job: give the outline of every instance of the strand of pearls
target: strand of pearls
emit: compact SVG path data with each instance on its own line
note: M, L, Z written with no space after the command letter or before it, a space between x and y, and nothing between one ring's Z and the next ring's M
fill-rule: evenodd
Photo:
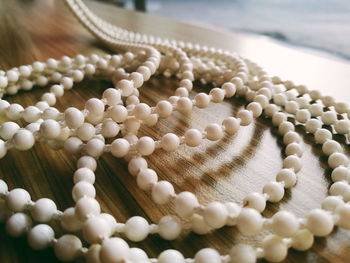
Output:
M109 69L118 90L110 89L105 92L102 99L90 99L83 112L71 107L62 114L58 112L56 118L49 116L32 131L33 140L28 140L31 134L10 124L1 127L7 141L0 144L3 155L14 145L21 150L29 149L36 139L56 140L64 129L69 129L67 137L63 139L65 149L72 153L87 154L78 160L78 169L74 176L75 185L72 192L76 204L75 208L69 208L63 212L58 211L52 200L40 199L34 203L24 189L15 189L9 192L5 183L0 181L1 196L6 200L0 204L18 213L11 216L7 223L7 230L15 236L29 231L29 241L32 247L40 249L53 244L57 256L63 260L71 260L83 253L89 262L146 262L148 257L141 249L130 248L121 238L110 237L115 233L123 233L132 241L141 241L150 233L159 233L164 239L175 239L181 231L181 223L174 217L166 216L156 225L151 225L141 217L130 218L125 224L118 223L109 215L100 213L100 207L95 199L94 179L95 159L108 150L115 156L129 159L129 171L137 177L137 182L142 190L151 190L153 199L158 205L174 199L176 212L181 217L190 218L192 230L202 234L225 225L236 225L244 235L254 235L265 229L271 229L276 235L268 236L257 249L244 245L235 246L227 256L220 256L214 249L204 249L198 252L194 259L184 259L180 252L172 250L165 251L156 259L149 259L154 262L255 262L256 258L263 257L272 262L278 262L286 257L289 246L301 250L308 249L313 244L313 236L327 236L335 224L348 229L349 207L343 203L349 201L349 178L348 161L335 141L331 139L332 134L319 127L316 120L309 120L306 111L299 112L293 100L307 106L307 99L300 99L289 92L293 87L305 92L300 86L295 87L289 82L282 82L275 77L273 84L282 83L289 89L285 92L271 83L271 79L255 64L228 53L194 45L167 41L148 41L147 37L129 33L109 25L98 19L79 1L67 1L84 25L105 42L116 47L135 52L144 62L140 66L132 62L135 55L129 52L122 58L131 63L124 67L134 72L129 74L120 69ZM271 117L287 145L284 167L277 176L277 182L265 184L263 194L253 193L244 198L244 208L234 203L213 202L204 207L200 205L193 193L185 192L176 195L170 182L158 181L156 172L147 168L147 162L140 156L152 154L157 147L171 152L177 149L181 143L196 147L204 138L215 141L221 139L224 133L236 133L240 125L245 126L261 115L263 110L266 115ZM297 219L294 215L286 211L277 212L272 219L263 219L259 213L263 211L267 201L277 202L283 198L284 188L294 186L296 179L295 173L301 168L300 136L294 132L294 124L289 122L283 109L269 102L272 98L277 105L284 106L287 113L294 114L297 122L306 123L307 131L315 133L315 141L324 144L323 152L329 156L329 166L334 169L332 175L336 182L330 189L331 196L326 198L322 205L324 210L318 209L312 210L306 218ZM155 124L159 117L167 117L175 110L185 113L191 111L193 106L204 108L211 102L221 102L225 97L231 97L244 95L250 103L234 117L227 118L221 125L209 123L204 132L194 129L187 130L182 138L172 134L166 134L158 142L149 137L136 138L141 123ZM179 88L175 91L175 95L153 107L139 102L137 89L156 72L169 77L174 74L181 79ZM59 219L66 230L73 232L82 229L84 238L91 245L89 249L83 248L80 240L75 235L64 235L56 241L53 231L48 225L40 224L31 229L31 218L21 212L30 209L32 218L38 222L47 222L53 219ZM199 93L192 101L188 98L193 79L199 79L204 83L211 82L222 87L212 89L209 94ZM1 74L0 82L3 92L15 93L14 85L6 85L17 80L14 71ZM8 104L2 99L2 107L10 119L22 118L22 108ZM339 105L334 109L341 114L349 112L346 104L334 104L330 98L323 100L332 106ZM337 124L333 113L328 113L321 117L324 124ZM121 128L124 138L117 138L111 145L105 145L104 138L117 136ZM345 121L334 128L343 134L347 134ZM42 99L50 106L55 105L51 95L47 95ZM75 73L75 80L82 79L82 74ZM320 99L321 95L314 92L309 95ZM47 85L42 77L36 84ZM148 46L153 44L163 55ZM122 106L121 96L125 98L126 107ZM142 45L132 43L139 38ZM105 70L106 63L100 62L100 66ZM67 87L72 82L65 80ZM113 56L115 62L121 60ZM11 135L8 131L17 130ZM69 64L65 56L64 63ZM123 40L117 40L121 35Z

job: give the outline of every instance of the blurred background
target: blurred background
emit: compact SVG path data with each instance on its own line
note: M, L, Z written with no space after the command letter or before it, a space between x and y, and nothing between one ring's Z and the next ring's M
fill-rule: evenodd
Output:
M192 23L234 31L267 35L282 41L301 46L320 49L344 58L350 59L350 0L108 0L126 8L134 9L168 17Z

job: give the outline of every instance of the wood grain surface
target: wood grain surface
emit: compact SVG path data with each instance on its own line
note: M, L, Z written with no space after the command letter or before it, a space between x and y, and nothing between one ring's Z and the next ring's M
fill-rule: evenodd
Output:
M252 125L241 128L237 135L225 138L217 143L206 142L198 148L181 147L175 154L158 150L148 158L150 165L158 174L160 179L172 181L177 191L193 191L204 204L214 200L241 202L244 196L253 191L261 192L264 183L274 179L282 164L283 149L280 138L268 119L260 118ZM39 60L45 60L50 57L58 58L65 55L113 52L102 47L75 19L61 1L26 1L0 0L0 69L6 69ZM221 31L198 27L167 19L120 9L97 3L89 3L94 11L117 24L132 30L168 37L200 42L237 51L252 57L259 57L267 68L278 68L283 74L299 72L298 80L305 80L329 94L336 93L338 98L350 99L349 91L342 87L347 84L343 75L318 75L317 68L307 73L300 71L300 66L288 62L287 52L292 62L296 54L305 60L304 65L309 66L318 61L318 66L329 72L335 71L331 66L338 65L337 74L350 72L350 67L348 63L303 52L262 39L230 34ZM71 194L73 173L75 169L76 157L61 151L54 151L44 144L37 143L32 150L25 152L11 151L0 162L0 178L7 181L10 188L23 187L29 191L33 200L43 197L52 198L61 210L73 205ZM151 200L148 194L138 189L134 178L128 173L125 161L116 158L106 153L98 162L96 186L98 199L103 210L112 214L121 222L132 216L139 215L146 217L149 221L156 222L164 215L173 212L171 206L157 206ZM264 216L270 216L280 209L286 209L302 216L311 209L319 207L330 185L330 172L319 146L314 146L313 138L298 126L298 130L303 136L303 169L299 174L297 186L289 191L280 204L268 204ZM253 238L242 237L234 228L227 227L204 236L185 232L177 241L169 242L154 234L143 242L129 244L143 249L151 256L155 256L165 249L176 248L183 252L186 257L191 257L202 247L213 247L226 254L232 245L239 242L256 244L266 233ZM154 128L143 127L140 134L158 138L166 132L174 132L181 136L188 127L203 128L208 122L219 122L246 104L244 100L232 99L220 104L212 104L205 110L196 109L189 117L177 113L170 118L161 120ZM311 250L307 252L289 251L289 255L285 262L350 262L350 233L336 228L329 238L317 238ZM29 248L25 237L17 239L11 238L5 233L4 226L0 224L0 263L40 263L59 262L55 257L52 249L36 252ZM85 80L58 100L57 106L61 111L71 105L82 108L87 98L100 97L104 89L111 86L110 82L98 80ZM171 95L176 88L177 80L155 77L141 88L141 100L151 105ZM20 103L24 106L33 105L45 90L37 88L30 92L21 92L15 96L5 96L9 101ZM263 58L266 51L275 56L274 51L280 52L284 62L279 61L277 66ZM209 87L196 83L193 93L208 91ZM332 88L326 83L335 76L340 82ZM58 236L65 232L54 222L54 227ZM256 51L263 42L267 50ZM344 138L338 135L337 140L344 142ZM349 146L345 150L349 155ZM314 72L317 76L309 77Z

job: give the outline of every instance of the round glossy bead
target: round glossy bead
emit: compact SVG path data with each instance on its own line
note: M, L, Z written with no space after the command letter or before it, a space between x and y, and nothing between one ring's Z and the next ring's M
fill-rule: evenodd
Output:
M331 140L332 138L332 134L329 130L325 129L321 128L323 129L318 129L315 133L315 139L316 143L322 144L328 140Z
M81 140L86 141L90 140L95 134L96 131L95 128L92 124L88 123L83 123L83 125L78 128L76 132L77 135Z
M61 224L64 229L71 232L75 232L81 229L82 225L82 221L79 220L75 213L75 209L72 207L67 209L66 209L61 216L60 219Z
M239 123L243 126L246 126L252 123L253 121L253 113L251 111L247 110L239 110L237 114L237 118L238 118L242 121Z
M0 159L4 157L6 155L7 151L7 149L4 141L0 139Z
M173 110L173 107L170 102L164 100L159 102L158 102L156 106L156 110L158 114L161 118L165 118L170 116Z
M243 244L239 244L232 247L229 253L230 257L230 263L255 263L257 258L256 251L254 248L248 245Z
M36 250L41 250L46 248L51 244L54 239L54 233L53 229L49 226L45 224L40 224L35 226L29 231L28 236L28 242L31 248L35 249Z
M202 135L200 131L196 129L188 129L185 133L184 138L185 136L185 142L187 146L193 147L197 146L201 143L202 139Z
M69 107L71 108L66 109L64 113L65 122L69 128L77 128L84 124L84 117L83 113L79 110L73 107Z
M60 134L61 132L61 128L60 125L57 121L49 119L41 123L40 128L40 132L44 138L51 139L57 138Z
M264 250L264 258L269 261L272 262L280 262L286 258L288 252L288 248L286 244L281 237L279 237L274 235L270 235L265 238L262 243L262 246Z
M136 147L138 151L141 155L145 155L145 156L149 155L153 153L155 149L155 143L153 139L149 137L145 136L139 139L136 144Z
M226 132L231 135L235 134L239 129L240 125L240 120L236 118L232 117L228 117L223 121L223 125L225 132Z
M249 236L254 235L260 232L262 228L263 224L263 220L260 214L257 210L250 208L243 208L240 213L237 219L237 226L240 232L244 235Z
M76 202L75 210L76 214L80 220L84 221L87 217L89 215L96 215L100 214L100 206L98 202L93 198L88 197L84 197L80 199L79 199L77 203Z
M111 233L111 229L110 226L104 218L100 216L95 216L88 218L85 222L82 229L83 236L86 241L91 244L95 243L99 243L102 240L109 237Z
M192 102L189 98L185 97L181 97L177 102L176 109L177 107L177 110L183 113L187 113L191 111L192 110L192 106L193 106Z
M75 259L80 255L82 247L82 243L80 239L77 237L73 235L64 235L58 239L56 243L55 241L54 248L55 254L57 258L63 261L71 261Z
M349 132L350 128L350 124L349 120L344 120L345 119L341 120L337 120L334 125L334 127L337 133L343 134L347 134Z
M122 122L127 118L128 114L127 110L124 106L120 105L118 105L113 107L112 107L108 109L109 116L116 122Z
M334 225L333 219L331 215L327 212L323 210L319 209L313 209L308 215L306 224L308 229L316 236L326 236L330 234L332 232Z
M335 168L341 166L347 166L349 163L349 161L345 154L337 152L335 152L330 155L328 159L328 164L330 167L331 168Z
M122 239L121 238L113 237L114 238L110 238L103 241L102 246L100 252L100 256L101 262L106 263L114 263L123 262L128 261L127 260L129 256L129 247L127 243Z
M156 262L161 263L185 263L185 260L183 256L179 251L171 249L163 251L160 255L159 254L158 261Z
M28 150L33 147L34 143L35 143L35 139L32 133L32 132L29 131L25 129L20 129L14 134L13 139L13 143L16 149L21 151L25 151Z
M333 182L340 181L346 181L350 182L350 169L346 167L342 166L339 166L333 170L331 175L332 179Z
M147 162L144 158L140 157L133 157L129 162L128 167L128 171L134 176L135 176L139 173L141 169L149 167L148 166Z
M292 247L297 250L301 251L305 251L311 248L313 244L314 240L314 237L312 233L307 229L301 229L293 236L292 241Z
M341 227L349 230L350 228L350 204L342 204L337 207L334 212L338 217L336 224Z
M337 119L337 116L335 112L333 111L326 111L328 112L323 112L321 116L321 119L323 123L327 125L331 125L335 123Z
M283 135L291 131L294 131L295 130L295 126L290 122L288 121L284 121L280 123L278 129L279 134Z
M173 185L167 181L158 181L152 188L152 198L155 203L158 204L162 205L167 203L170 199L171 197L175 195L175 193Z
M159 234L163 239L168 240L173 240L177 238L181 234L182 226L180 222L175 218L171 216L164 216L164 218L163 216L159 222L158 226L158 230Z
M176 196L175 201L175 210L177 214L181 217L187 217L191 216L194 212L194 211L199 205L198 201L196 197L193 193L187 192L182 192Z
M228 82L224 83L221 87L225 92L225 97L228 97L229 98L235 95L237 88L236 90L236 85L230 82Z
M167 133L162 137L161 142L162 148L167 151L173 151L177 150L180 144L180 138L176 135L172 133Z
M17 120L21 118L21 115L24 110L22 106L18 104L14 103L15 104L10 104L10 105L6 110L6 115L9 119L13 120Z
M147 254L141 249L139 248L130 248L129 253L129 260L134 263L148 263L149 261Z
M332 184L329 190L329 194L331 195L338 196L342 196L343 200L346 202L350 201L350 186L347 182L343 181L339 181Z
M6 202L7 207L11 210L15 212L20 212L24 210L31 200L31 198L29 194L26 190L20 188L16 188L16 189L11 190L7 195L5 200Z
M228 211L225 205L219 202L210 202L205 208L203 215L205 222L211 227L217 229L223 227L226 223L228 216Z
M132 93L134 89L134 87L133 82L132 82L128 80L124 79L122 80L121 80L117 83L116 88L121 90L122 96L130 96Z
M194 98L195 102L194 105L199 108L204 108L208 107L208 106L210 102L210 97L205 93L201 93L197 94Z
M102 122L101 135L106 138L112 138L117 136L120 130L120 126L115 122L112 120L106 120Z
M215 88L211 90L209 94L211 95L212 99L213 102L218 103L223 101L225 96L225 91L223 89L217 88Z
M290 143L292 144L288 144L285 150L285 152L287 156L292 155L298 155L296 156L301 157L303 153L303 150L299 143Z
M196 253L196 254L194 258L194 263L221 263L221 257L217 250L210 248L205 248L200 250Z
M136 217L132 217L126 221L124 228L124 232L127 238L132 241L134 242L138 242L143 240L148 236L149 232L149 225L147 221L142 217L138 216L134 216Z
M247 105L247 110L251 111L253 115L254 119L255 118L259 117L262 113L262 107L259 103L255 102L252 102Z
M135 116L137 118L141 120L147 119L150 115L151 114L151 110L149 106L147 104L143 103L140 103L136 105L133 111L133 113Z
M112 144L111 145L110 150L111 148L111 153L116 157L123 157L128 153L130 148L130 144L127 140L122 138L117 138L119 139L114 140Z
M298 231L299 227L299 222L295 215L294 214L287 211L278 211L272 218L272 228L273 232L280 236L285 237L290 237L292 236Z
M0 135L4 140L8 140L12 138L15 133L20 129L20 127L17 123L13 122L4 122L0 127Z
M150 190L155 183L156 185L158 178L157 174L154 170L146 168L145 169L141 169L137 175L137 185L143 190Z
M209 140L214 141L220 140L223 136L223 131L221 126L215 123L213 123L206 126L205 130L206 134L206 138Z
M254 192L249 194L243 199L243 203L244 207L254 208L255 209L260 212L264 211L266 206L266 199L264 195L256 192Z
M283 167L286 168L293 168L295 172L299 172L301 170L302 166L302 165L301 161L299 157L295 155L289 155L291 156L287 156L283 161Z
M85 146L84 149L87 154L88 155L92 157L96 158L102 155L104 151L104 149L105 143L99 139L98 138L94 138L90 140L89 140Z
M89 183L92 184L95 182L95 175L93 171L89 168L85 167L81 167L75 172L73 177L74 181L75 184L79 182L84 181ZM94 164L91 164L90 167L94 168ZM92 157L89 158L91 158L95 161ZM88 156L83 156L86 157Z
M31 209L31 213L34 220L38 222L47 222L51 220L55 213L57 213L57 207L55 203L50 199L46 198L42 198L42 199L37 200L34 205Z
M322 209L329 211L334 211L338 206L343 204L344 202L340 196L327 196L322 202Z
M311 133L315 133L316 131L322 127L322 122L317 119L311 119L307 121L305 125L306 130Z
M340 144L336 141L332 140L327 140L322 146L322 150L324 154L329 155L327 156L331 155L336 152L342 152L342 148Z
M13 237L18 237L26 233L30 228L32 224L32 221L29 216L23 213L15 213L7 220L5 228L6 228L6 232Z
M121 102L121 95L119 90L112 88L107 88L103 93L103 99L105 99L107 104L107 105L111 106L115 106L119 103Z
M263 193L268 195L268 199L267 200L271 202L277 202L281 201L285 193L284 188L282 184L277 182L270 182L266 184L265 184L263 188Z
M72 191L72 196L74 200L74 201L78 201L81 198L85 196L93 198L95 198L96 194L96 191L94 186L90 183L86 181L81 181L77 183L76 183L73 188Z

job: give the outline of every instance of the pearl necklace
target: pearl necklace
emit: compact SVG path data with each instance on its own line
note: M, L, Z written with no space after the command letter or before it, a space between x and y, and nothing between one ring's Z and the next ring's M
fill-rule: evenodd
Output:
M101 57L94 55L87 57L79 55L74 59L64 56L59 62L50 58L46 63L36 62L31 65L0 73L0 93L16 94L18 87L28 91L33 85L46 86L49 81L56 82L37 104L24 109L21 105L0 101L0 112L15 121L22 118L29 123L24 129L14 122L8 122L1 125L0 157L4 156L8 149L29 150L37 140L45 141L54 149L64 148L70 153L83 155L77 162L78 169L73 176L75 185L71 194L77 205L60 212L52 200L44 198L33 202L25 189L14 189L9 192L6 183L0 179L0 195L5 200L0 202L1 219L7 217L6 230L14 237L28 232L28 243L35 249L42 249L52 244L59 259L69 261L83 254L89 262L99 263L120 262L253 262L262 257L275 263L286 258L289 246L302 251L308 249L313 245L313 236L327 236L335 225L350 230L350 205L344 203L350 200L348 159L342 152L342 146L332 139L332 133L322 128L322 124L332 125L335 132L349 135L349 107L343 103L336 103L330 96L322 97L320 93L275 77L271 79L259 66L234 54L192 44L166 40L129 32L108 24L97 17L80 1L67 1L68 5L86 27L104 43L115 48L126 50L126 54ZM243 200L243 204L212 202L203 207L192 193L184 192L176 194L170 182L158 181L157 173L149 168L143 156L151 155L158 147L173 152L182 144L192 147L198 146L204 139L219 141L225 134L235 134L241 126L248 125L263 113L271 118L286 145L283 167L276 177L276 182L267 183L263 188L263 193L251 193ZM94 188L96 160L103 152L110 152L116 157L127 158L130 173L136 177L138 186L145 191L150 191L154 202L160 205L173 201L177 215L188 223L183 223L173 216L164 216L157 225L149 224L143 217L132 217L125 224L119 223L110 215L100 213L100 207L95 198L96 193ZM314 134L316 143L321 143L324 154L329 155L328 162L333 171L331 179L335 182L330 188L329 195L322 204L322 209L314 209L304 218L297 218L291 212L279 211L270 220L259 215L265 209L266 201L277 202L284 197L284 188L291 188L296 182L296 174L301 168L300 136L294 131L294 124L286 119L291 116L309 132ZM259 248L241 244L234 246L228 255L220 256L216 250L208 248L200 250L193 259L184 259L181 253L175 250L166 250L156 259L149 259L143 251L137 248L130 248L122 238L110 236L122 233L131 241L141 241L149 234L158 233L162 238L170 240L177 238L183 228L188 228L201 235L225 225L234 226L244 235L255 235L268 228L275 234L266 237ZM204 108L211 102L218 103L235 96L245 96L249 104L234 117L226 118L221 125L209 124L202 132L196 129L189 129L180 137L172 133L165 134L160 140L156 141L149 137L136 137L141 124L155 125L159 118L166 118L176 110L185 114L191 111L193 107ZM94 98L87 101L83 111L70 107L63 113L52 107L60 96L73 87L73 83L94 75L114 81L116 89L106 89L101 99ZM178 88L172 96L153 107L138 101L138 88L154 74L162 74L167 77L174 75L180 79ZM70 232L82 230L85 241L92 245L88 248L83 248L79 237L69 234L55 240L53 230L46 223L32 227L32 219L40 224L55 219L59 220L64 229ZM199 93L191 100L189 96L194 78L222 88L213 88L209 94ZM121 132L123 137L106 146L103 138L115 138ZM333 108L322 113L322 105ZM344 120L337 120L337 114L343 116ZM309 105L311 100L321 102ZM9 216L9 210L15 213ZM30 210L30 216L24 213Z

